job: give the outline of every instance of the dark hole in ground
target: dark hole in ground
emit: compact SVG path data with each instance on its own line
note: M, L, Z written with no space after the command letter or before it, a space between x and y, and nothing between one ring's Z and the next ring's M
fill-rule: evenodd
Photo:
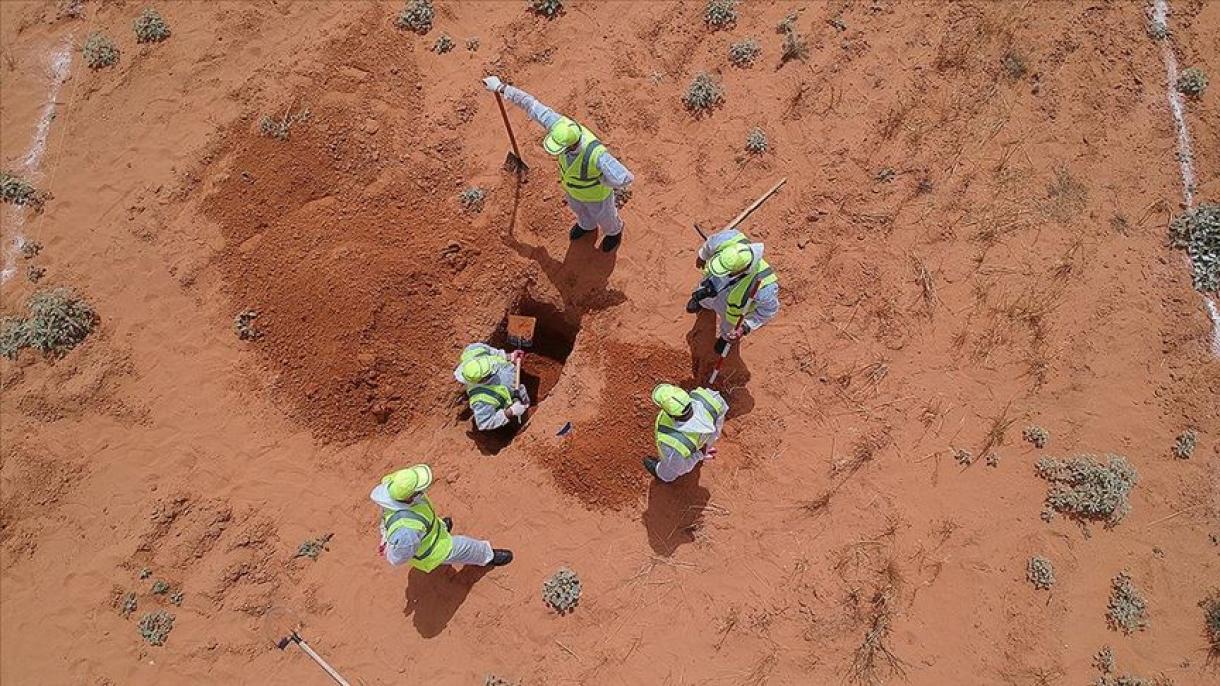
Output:
M523 349L526 353L522 369L521 380L531 398L531 409L526 415L524 425L514 419L509 425L493 431L477 431L472 425L468 433L482 454L493 456L509 445L525 426L537 407L546 398L561 376L564 365L574 345L579 323L572 320L554 306L534 300L527 295L523 295L516 306L509 309L509 313L535 317L536 323L532 346ZM507 315L486 342L494 347L510 352L515 349L507 344ZM470 415L468 407L463 416Z

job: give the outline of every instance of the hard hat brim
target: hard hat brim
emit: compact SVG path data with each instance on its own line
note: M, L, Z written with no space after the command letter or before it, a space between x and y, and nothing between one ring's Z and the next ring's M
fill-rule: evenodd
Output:
M559 156L568 146L561 145L549 134L542 140L542 146L545 152L553 156Z

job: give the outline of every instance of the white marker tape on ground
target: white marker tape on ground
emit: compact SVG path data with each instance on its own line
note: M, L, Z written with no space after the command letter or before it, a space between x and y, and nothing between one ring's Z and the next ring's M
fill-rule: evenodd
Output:
M1151 19L1153 25L1164 37L1159 40L1162 50L1162 56L1167 75L1167 91L1169 106L1176 126L1178 143L1178 158L1183 184L1184 204L1187 209L1194 209L1194 194L1196 187L1193 150L1189 130L1186 122L1182 95L1177 91L1176 84L1178 77L1178 63L1171 42L1168 37L1169 30L1168 25L1169 9L1167 0L1154 0L1152 4ZM1213 299L1205 294L1204 299L1212 324L1212 352L1220 358L1220 310Z
M36 179L47 146L51 125L55 117L56 100L63 85L69 76L73 54L72 43L74 38L70 34L49 56L49 68L51 79L45 103L36 126L34 136L16 172L28 179ZM29 210L23 206L5 205L4 223L13 240L4 249L3 268L0 272L0 285L16 274L16 258L25 239L23 231L26 216Z

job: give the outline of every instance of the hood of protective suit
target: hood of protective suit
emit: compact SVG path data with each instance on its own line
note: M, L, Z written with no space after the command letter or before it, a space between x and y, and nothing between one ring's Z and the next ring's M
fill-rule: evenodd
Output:
M412 501L405 502L395 500L389 496L387 484L378 484L371 492L369 497L375 503L383 508L396 511L408 509Z

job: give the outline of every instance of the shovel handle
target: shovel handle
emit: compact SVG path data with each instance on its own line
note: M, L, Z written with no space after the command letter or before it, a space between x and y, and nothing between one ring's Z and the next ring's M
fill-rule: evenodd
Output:
M520 155L518 148L503 102L500 92L496 91L494 94L507 131L514 154L518 160L523 161Z
M304 652L328 674L334 681L342 686L349 686L351 685L302 639L297 635L294 640Z
M522 361L518 361L516 365L514 379L514 393L521 384L521 377ZM518 414L517 419L519 425L523 423L523 416Z

